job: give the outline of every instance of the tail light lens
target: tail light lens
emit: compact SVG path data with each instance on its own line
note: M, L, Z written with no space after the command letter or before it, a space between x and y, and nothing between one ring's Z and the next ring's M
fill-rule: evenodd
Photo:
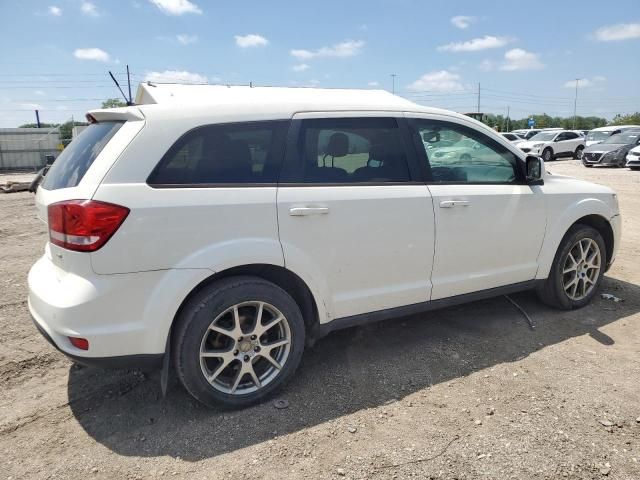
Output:
M130 212L128 208L108 203L90 200L71 200L52 204L48 206L48 220L50 239L51 243L70 250L90 252L95 251L102 247L117 230Z

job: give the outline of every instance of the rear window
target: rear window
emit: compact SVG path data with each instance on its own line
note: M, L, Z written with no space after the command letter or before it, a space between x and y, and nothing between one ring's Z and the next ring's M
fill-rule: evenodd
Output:
M149 177L148 184L156 187L217 185L222 184L271 184L277 181L284 148L284 141L288 121L265 121L259 122L210 125L199 127L185 134L170 148Z
M44 178L42 187L48 190L53 190L77 186L91 166L93 162L110 140L125 122L104 122L90 125L75 139L68 145L55 161Z

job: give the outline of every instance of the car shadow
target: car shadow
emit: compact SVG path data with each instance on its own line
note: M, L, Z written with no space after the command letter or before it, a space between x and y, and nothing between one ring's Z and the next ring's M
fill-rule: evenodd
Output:
M503 297L487 300L337 332L323 339L305 353L301 366L294 378L276 398L288 400L289 408L277 409L271 401L243 410L208 409L197 402L173 379L165 399L160 392L158 374L147 375L132 371L110 371L72 366L69 373L68 392L70 408L82 428L95 440L118 454L141 456L170 456L192 461L213 457L320 424L360 410L385 404L435 384L462 377L496 365L519 360L541 349L577 336L588 335L602 345L611 346L616 340L600 332L600 328L640 311L640 286L606 277L602 289L626 300L619 304L596 297L592 304L580 310L567 312L554 310L539 303L532 291L511 296L530 316L536 328L531 330L524 316Z

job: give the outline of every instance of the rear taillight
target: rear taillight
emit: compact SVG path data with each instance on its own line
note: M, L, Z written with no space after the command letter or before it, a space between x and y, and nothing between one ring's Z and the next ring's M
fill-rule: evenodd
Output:
M117 230L129 213L129 209L121 206L92 200L71 200L52 204L48 206L48 220L50 239L51 243L70 250L92 252L102 247Z

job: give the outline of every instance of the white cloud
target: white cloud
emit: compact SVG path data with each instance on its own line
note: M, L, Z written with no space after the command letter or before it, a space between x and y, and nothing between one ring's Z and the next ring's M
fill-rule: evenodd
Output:
M309 69L311 67L307 64L303 63L297 65L294 65L292 68L293 71L298 72L302 72Z
M237 35L234 36L237 47L246 48L264 46L268 45L269 41L264 37L260 35L256 34L243 35L245 36Z
M199 84L204 84L208 83L207 77L199 74L186 71L166 70L162 72L152 71L146 73L144 81L148 81L162 83L176 83Z
M499 69L506 71L529 70L535 70L544 69L544 64L539 60L539 55L519 48L508 50L504 55L505 61Z
M83 1L81 5L81 11L84 15L88 16L97 17L100 15L95 4L92 3L87 1Z
M599 86L604 82L606 82L606 77L600 76L595 76L589 80L589 78L579 79L578 82L578 86L581 88L590 88L594 87ZM576 79L566 81L563 85L564 88L572 88L572 89L576 87Z
M463 86L460 81L460 75L444 70L426 73L418 79L407 86L407 89L411 91L426 91L448 92L462 90Z
M493 61L486 59L479 64L478 68L481 70L486 71L490 71L494 69L495 65Z
M371 81L366 84L370 87L379 87L380 85L378 81Z
M49 6L48 9L49 13L54 16L61 16L62 14L62 10L60 7L56 6Z
M460 29L465 29L469 27L471 23L477 22L477 18L472 16L458 15L460 16L455 16L450 19L450 22L456 27Z
M602 27L595 32L595 38L600 41L617 41L638 38L640 38L640 23L635 23L623 24L619 24Z
M483 38L477 38L463 42L454 42L444 45L438 47L438 51L465 52L478 51L487 49L503 47L514 40L507 37L498 37L489 35L485 35Z
M307 60L322 57L332 57L343 58L358 55L365 44L365 42L361 40L354 41L352 40L348 40L329 47L322 47L314 51L301 49L294 49L290 51L291 55L297 58Z
M180 44L185 45L191 44L197 42L198 38L196 35L182 34L178 34L177 36L176 34L176 39Z
M161 10L164 14L178 16L188 13L201 14L202 10L195 4L188 0L148 0L154 5Z
M110 59L110 55L106 52L98 48L84 48L82 49L76 49L74 52L74 56L79 59L84 60L91 60L104 62L108 62Z

